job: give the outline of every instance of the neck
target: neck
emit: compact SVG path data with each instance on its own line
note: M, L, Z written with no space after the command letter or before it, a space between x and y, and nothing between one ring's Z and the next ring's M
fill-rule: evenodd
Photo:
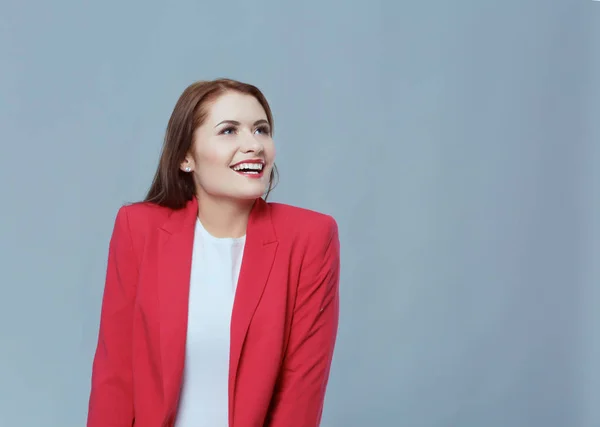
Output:
M237 238L245 235L250 212L254 204L254 200L240 200L220 198L215 198L205 194L202 195L198 194L198 217L202 223L203 227L213 236L219 238Z

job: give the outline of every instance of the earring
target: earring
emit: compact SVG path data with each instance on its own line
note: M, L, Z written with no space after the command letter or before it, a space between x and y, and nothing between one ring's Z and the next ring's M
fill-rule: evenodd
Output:
M189 166L185 168L185 172L190 172L191 170L191 169Z

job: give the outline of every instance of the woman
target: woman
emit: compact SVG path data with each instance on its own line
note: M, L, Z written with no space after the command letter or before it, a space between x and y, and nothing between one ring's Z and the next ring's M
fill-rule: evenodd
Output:
M110 243L97 349L94 358L87 427L203 427L318 427L338 328L339 244L337 225L332 217L292 206L264 201L262 197L272 189L275 172L272 113L264 95L254 86L230 80L193 83L181 95L170 118L158 169L145 201L120 208Z

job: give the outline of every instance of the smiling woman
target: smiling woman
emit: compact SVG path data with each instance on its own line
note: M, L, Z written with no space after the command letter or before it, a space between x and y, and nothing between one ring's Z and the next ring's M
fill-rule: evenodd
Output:
M268 178L267 197L273 187L277 172L274 162L275 152L272 136L273 130L273 117L269 104L260 90L253 86L230 80L219 80L210 82L198 82L188 87L181 96L172 114L168 127L160 163L152 186L145 200L175 209L183 207L198 191L206 191L207 187L221 196L229 195L235 197L238 191L248 190L243 184L237 188L232 188L229 175L223 176L223 166L231 167L234 158L239 161L258 160L265 162L262 177ZM263 181L253 184L250 198L260 197L265 190ZM261 194L254 194L260 188ZM181 171L188 173L182 176Z
M314 427L319 426L337 333L339 310L339 280L340 254L337 224L331 216L285 204L266 202L276 175L272 112L263 94L254 86L231 80L223 79L192 84L182 93L169 120L163 150L152 185L144 201L120 208L110 243L97 349L94 357L87 427L170 427L210 426L215 427Z

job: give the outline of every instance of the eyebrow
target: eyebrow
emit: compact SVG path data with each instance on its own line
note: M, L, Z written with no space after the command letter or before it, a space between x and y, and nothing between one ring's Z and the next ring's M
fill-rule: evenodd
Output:
M239 126L241 123L237 121L233 120L224 120L217 124L215 127L217 127L224 124L227 124ZM253 126L257 126L262 124L266 124L269 125L269 123L268 121L264 119L260 119L255 122Z

